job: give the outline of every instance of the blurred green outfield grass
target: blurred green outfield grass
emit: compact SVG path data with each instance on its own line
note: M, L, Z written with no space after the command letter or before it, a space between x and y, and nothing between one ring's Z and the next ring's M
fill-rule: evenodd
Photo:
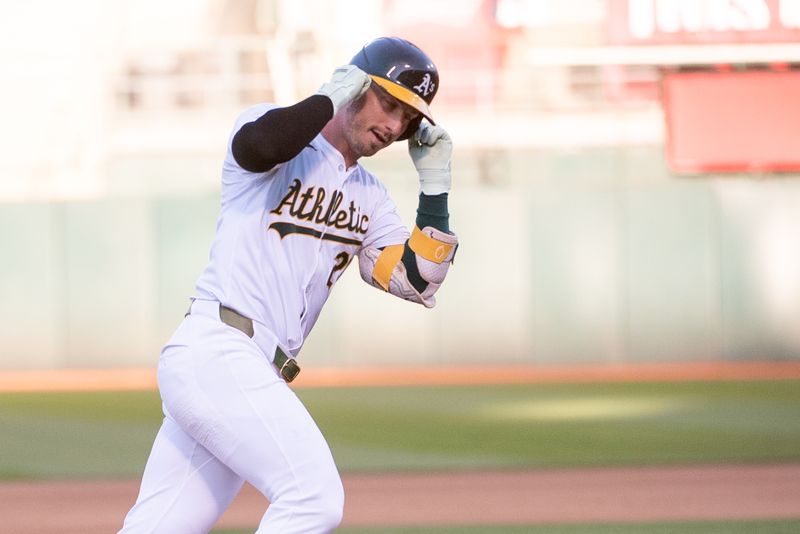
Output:
M762 462L800 461L800 380L761 382L712 382L473 386L320 388L296 389L326 435L341 471L436 470ZM139 477L161 419L159 396L156 391L141 392L0 394L0 479Z

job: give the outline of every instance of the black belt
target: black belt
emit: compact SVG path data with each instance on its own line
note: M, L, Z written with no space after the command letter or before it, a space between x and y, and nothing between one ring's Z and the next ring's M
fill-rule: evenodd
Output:
M219 309L219 317L222 322L242 332L252 339L255 333L254 328L253 321L232 309L220 304ZM301 370L295 359L286 355L280 347L276 345L273 362L286 382L289 383L295 379ZM191 306L187 314L191 314Z

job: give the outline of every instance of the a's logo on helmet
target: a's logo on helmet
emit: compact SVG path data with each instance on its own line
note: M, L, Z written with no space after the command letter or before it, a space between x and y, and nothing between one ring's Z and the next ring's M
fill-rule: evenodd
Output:
M413 86L414 91L415 90L423 96L427 96L435 90L435 83L431 79L430 73L426 73L423 78L420 84Z

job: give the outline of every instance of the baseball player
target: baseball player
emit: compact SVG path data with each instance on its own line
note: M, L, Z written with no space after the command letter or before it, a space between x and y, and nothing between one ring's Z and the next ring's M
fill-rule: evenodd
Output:
M158 381L165 416L146 465L137 500L125 519L121 533L177 534L208 533L247 480L271 502L258 527L257 533L306 534L330 532L341 522L344 499L342 484L327 443L307 410L288 385L301 371L296 358L335 283L356 255L363 280L384 291L431 308L455 253L458 239L449 229L447 201L451 183L451 138L434 122L429 107L439 86L437 68L422 50L400 38L380 38L365 45L346 66L338 68L317 93L287 108L262 103L244 111L233 128L222 170L221 209L207 267L199 279L187 315L162 350L158 366ZM419 176L420 192L415 228L408 233L384 184L358 164L359 158L371 156L398 140L407 140L409 153Z

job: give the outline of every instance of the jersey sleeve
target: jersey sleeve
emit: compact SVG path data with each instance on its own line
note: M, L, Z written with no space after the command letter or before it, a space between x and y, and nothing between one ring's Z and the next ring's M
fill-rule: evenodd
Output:
M387 246L404 243L409 237L410 233L397 211L396 205L385 189L382 189L382 197L373 213L368 232L362 246L381 249Z
M245 169L238 163L233 155L232 145L234 137L241 128L246 124L254 121L269 111L278 107L274 104L262 103L250 107L246 109L239 115L229 136L227 142L226 153L223 164L223 174L222 176L223 186L233 185L238 182L244 181L263 176L264 172L252 172Z

